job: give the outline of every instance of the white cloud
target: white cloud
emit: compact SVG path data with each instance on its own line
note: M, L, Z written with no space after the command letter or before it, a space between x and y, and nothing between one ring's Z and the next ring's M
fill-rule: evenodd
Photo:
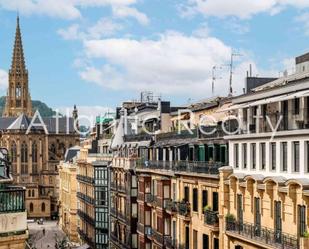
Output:
M81 9L85 8L94 7L100 7L111 6L113 11L114 15L121 18L133 17L142 24L147 24L149 20L147 16L132 6L137 3L137 0L0 0L0 7L5 10L18 11L22 14L29 15L35 14L44 15L51 17L61 18L66 19L76 19L82 17Z
M0 89L3 90L7 88L8 84L8 75L7 71L6 71L2 69L0 69Z
M235 16L242 19L249 18L259 13L266 12L272 15L276 14L282 10L287 7L305 8L309 7L309 0L249 0L235 0L231 1L221 0L188 0L186 5L181 8L181 14L186 16L188 13L191 15L195 13L200 13L206 16L213 16L222 17L231 16Z
M139 23L143 25L147 25L149 22L149 20L147 16L143 13L139 11L135 8L130 7L126 6L116 5L117 6L113 6L113 14L118 17L121 18L132 17L136 19Z
M106 18L102 18L95 24L87 28L83 31L83 28L78 24L73 24L67 28L58 30L58 33L63 39L68 40L73 40L98 39L110 36L114 34L118 31L123 29L123 26L121 24L117 23L110 19Z
M80 68L80 75L83 80L94 83L103 87L116 90L132 90L136 91L149 90L167 95L189 96L200 97L211 96L211 68L215 65L226 65L230 58L231 48L218 39L211 37L203 37L194 35L188 36L174 32L166 32L157 39L152 40L148 39L139 40L119 38L120 39L108 39L85 41L84 46L87 60L100 59L106 63L101 67L90 65ZM240 92L244 85L244 77L251 61L245 55L236 65L234 79L234 88L236 92ZM227 94L228 90L228 69L224 68L220 73L221 79L216 82L216 92L221 95ZM198 89L198 91L192 91L192 89Z

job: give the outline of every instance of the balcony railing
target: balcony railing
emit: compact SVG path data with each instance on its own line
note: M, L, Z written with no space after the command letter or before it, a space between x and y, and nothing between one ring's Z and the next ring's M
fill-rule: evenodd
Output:
M77 192L77 197L82 200L90 204L90 205L94 205L94 199L91 197L86 195L86 194L79 192Z
M80 218L93 226L95 226L95 220L86 213L80 210L78 210L77 213Z
M165 203L165 207L166 211L171 212L169 213L173 213L177 212L177 202L176 202L172 200L167 200Z
M95 248L95 244L93 240L82 230L78 227L77 229L78 233L83 240L92 247Z
M145 199L146 203L151 204L152 205L154 201L154 195L153 195L150 193L145 193Z
M179 202L177 205L177 207L179 215L187 217L188 216L190 216L191 212L191 210L190 203L183 202Z
M226 231L233 233L237 236L242 236L254 241L257 243L262 243L270 245L274 248L295 249L299 249L299 239L295 236L285 234L279 231L275 231L265 227L257 226L253 224L244 222L242 223L235 221L230 220L226 219Z
M219 226L219 220L218 213L217 211L207 210L206 210L204 214L204 223L208 225L217 226Z
M137 161L137 168L144 169L154 169L175 171L192 173L217 174L219 173L219 168L223 166L223 162L213 162L193 161Z
M24 212L25 210L25 188L13 186L7 186L1 189L0 190L0 213L20 212Z
M94 184L94 178L87 176L78 174L76 177L78 181L86 182L87 183Z
M143 141L147 141L152 139L152 136L146 133L141 133L141 134L125 135L124 137L124 141L127 142Z
M154 229L153 230L153 237L155 241L156 239L157 243L160 243L158 244L163 245L164 241L164 237L161 233Z
M176 248L177 244L176 239L175 239L170 236L165 236L164 239L164 246L165 244L166 248L170 248L172 249Z

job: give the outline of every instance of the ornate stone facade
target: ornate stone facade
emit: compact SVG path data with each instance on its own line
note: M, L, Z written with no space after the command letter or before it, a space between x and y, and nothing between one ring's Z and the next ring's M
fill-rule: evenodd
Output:
M33 218L45 217L48 218L58 216L58 200L59 192L57 188L58 175L57 166L60 160L63 160L66 149L75 145L79 144L79 135L74 129L74 121L77 117L77 109L74 110L74 118L47 118L40 119L38 111L34 116L35 124L40 124L41 126L32 126L31 122L33 117L30 94L28 84L28 72L25 65L19 22L18 17L16 32L12 64L9 74L9 85L4 114L0 119L0 130L2 134L0 141L0 145L7 148L9 150L12 163L12 173L15 183L26 187L26 208L28 213L28 217Z

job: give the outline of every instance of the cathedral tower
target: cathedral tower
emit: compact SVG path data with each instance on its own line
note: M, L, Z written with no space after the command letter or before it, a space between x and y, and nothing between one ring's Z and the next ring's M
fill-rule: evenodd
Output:
M28 84L28 72L26 68L24 57L22 42L20 27L19 22L19 17L17 17L17 23L16 30L14 47L13 52L12 64L9 73L9 84L6 99L5 109L3 113L3 117L14 117L19 115L23 113L28 116L32 116L32 107Z

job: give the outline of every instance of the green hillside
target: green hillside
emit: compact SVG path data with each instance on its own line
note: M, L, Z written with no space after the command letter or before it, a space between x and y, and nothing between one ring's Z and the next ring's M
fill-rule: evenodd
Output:
M49 107L44 103L38 100L32 100L32 107L34 111L38 109L42 117L50 117L54 115L55 115L55 111L51 108ZM0 114L2 117L2 113L4 109L5 105L5 96L1 96L3 97L0 97Z

